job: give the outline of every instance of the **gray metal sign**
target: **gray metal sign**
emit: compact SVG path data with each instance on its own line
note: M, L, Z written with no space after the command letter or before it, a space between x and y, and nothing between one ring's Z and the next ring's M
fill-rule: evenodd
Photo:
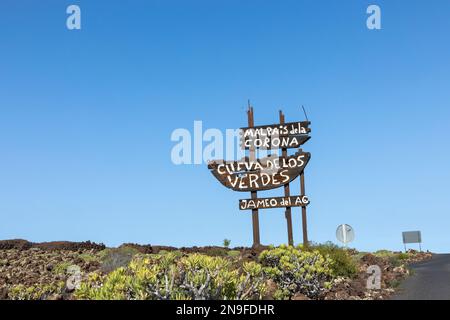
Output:
M343 225L339 225L336 231L336 236L338 240L346 245L354 240L355 236L354 230L353 229L350 225L346 224L341 224Z
M402 233L403 238L403 242L404 244L411 243L421 243L422 241L421 236L421 232L419 231L408 231Z

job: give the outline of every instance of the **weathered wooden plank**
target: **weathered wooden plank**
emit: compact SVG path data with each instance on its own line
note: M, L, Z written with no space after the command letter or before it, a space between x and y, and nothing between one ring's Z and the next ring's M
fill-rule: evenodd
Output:
M306 207L310 202L307 196L303 195L296 195L298 196L280 197L259 198L255 199L243 199L239 200L239 210L265 209L277 208L290 207Z

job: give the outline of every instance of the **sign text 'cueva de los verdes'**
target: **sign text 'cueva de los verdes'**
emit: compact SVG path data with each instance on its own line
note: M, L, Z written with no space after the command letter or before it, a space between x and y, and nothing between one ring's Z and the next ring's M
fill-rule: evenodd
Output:
M210 162L208 166L212 173L217 179L221 183L226 187L236 191L259 191L268 190L280 187L294 180L303 170L310 158L310 153L298 152L293 155L288 157L267 157L259 160L251 161L247 158L242 161L234 161L230 162L224 161L216 161Z
M284 208L288 226L288 244L293 244L291 207L301 207L302 212L303 238L304 245L308 243L306 223L306 207L309 203L309 199L305 194L304 170L312 155L298 148L309 140L311 131L309 121L305 121L285 123L284 114L280 111L280 123L261 126L254 126L253 108L249 106L247 113L248 117L248 127L240 129L241 148L247 150L248 156L240 160L233 161L217 160L208 162L208 167L215 178L224 186L234 191L251 192L251 199L239 199L239 210L252 210L253 238L254 245L260 245L258 209L267 209ZM284 187L284 197L258 197L258 192L280 188ZM255 157L257 149L276 150L282 150L282 155L271 155L260 158ZM292 183L297 177L300 177L300 185L299 195L290 195ZM288 155L288 150L297 148L292 154Z

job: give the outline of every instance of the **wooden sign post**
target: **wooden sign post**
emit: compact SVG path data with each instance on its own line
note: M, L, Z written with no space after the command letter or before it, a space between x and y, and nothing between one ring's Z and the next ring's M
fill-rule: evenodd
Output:
M252 216L253 238L253 247L258 246L262 243L260 243L259 220L259 216L258 209L256 209L258 208L252 209ZM253 108L249 104L249 108L247 112L248 118L248 125L250 128L254 126L254 119ZM250 163L256 161L255 153L255 149L256 148L252 147L249 150L249 157ZM251 198L254 200L258 199L257 198L257 191L255 190L256 191L251 191Z
M302 224L303 238L303 242L304 246L308 246L309 242L308 240L307 229L307 223L306 206L302 206ZM304 173L302 170L302 172L300 175L300 190L301 194L305 194L305 184Z
M292 219L291 208L290 206L285 208L285 217L287 222L288 242L289 245L294 245L293 234L292 223ZM290 196L290 192L289 183L288 183L284 185L284 189L285 197L289 197ZM285 118L283 112L280 110L279 112L280 124L284 124L285 122ZM282 148L282 155L283 157L287 157L287 148Z
M286 123L284 113L279 110L279 124L260 126L255 126L253 107L249 105L247 109L248 127L241 129L241 146L244 150L248 150L248 157L235 161L214 160L208 163L208 167L217 180L226 187L235 191L244 192L250 192L250 199L240 199L239 204L239 210L252 210L253 246L261 245L260 241L259 220L259 209L285 208L285 216L287 224L288 244L294 245L292 218L292 207L301 207L302 215L303 244L308 246L306 207L309 203L309 199L305 194L305 188L304 169L310 160L311 154L298 149L295 153L288 155L288 149L298 148L310 139L310 122L308 121ZM272 190L283 186L285 197L258 198L258 191ZM272 150L281 148L281 156L269 155L264 158L256 158L256 149ZM290 183L300 176L300 195L291 196Z

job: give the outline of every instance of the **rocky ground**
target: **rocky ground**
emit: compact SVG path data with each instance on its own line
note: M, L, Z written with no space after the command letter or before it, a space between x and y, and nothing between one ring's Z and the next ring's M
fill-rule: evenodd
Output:
M40 244L32 244L26 241L21 240L17 241L0 241L0 299L6 299L11 298L10 294L12 288L22 288L20 287L32 288L36 291L40 288L59 285L64 288L68 277L67 268L72 265L78 266L82 272L87 273L93 272L100 269L100 263L94 259L90 259L95 253L105 249L105 246L93 244L89 242L81 243L59 242Z
M359 260L359 271L357 275L354 279L342 278L335 279L333 287L327 294L325 299L330 300L381 300L386 299L392 295L398 286L410 273L408 264L433 258L430 252L422 252L410 251L409 258L405 259L400 262L392 259L392 256L388 255L385 256L367 253L361 256ZM369 267L374 265L379 266L381 273L380 283L381 285L381 290L367 290L368 277L372 274L368 273Z
M164 246L125 244L118 248L107 248L103 245L90 242L63 242L33 243L23 240L6 240L0 242L0 299L72 299L72 294L74 287L70 285L70 278L73 274L72 268L76 266L84 277L94 272L105 274L121 266L126 266L135 254L147 254L162 253L175 250L185 253L199 253L222 256L239 256L245 261L257 260L258 255L264 248L229 248L211 246L207 247L176 248ZM392 253L385 251L373 254L369 253L361 253L354 250L350 253L358 262L358 272L354 278L339 277L334 280L332 288L325 293L324 300L338 300L385 299L391 295L402 280L410 274L407 264L431 258L431 253L424 253L412 251L398 259L400 253ZM367 290L368 268L374 265L379 266L381 271L381 290ZM309 298L298 294L294 299L305 300Z

